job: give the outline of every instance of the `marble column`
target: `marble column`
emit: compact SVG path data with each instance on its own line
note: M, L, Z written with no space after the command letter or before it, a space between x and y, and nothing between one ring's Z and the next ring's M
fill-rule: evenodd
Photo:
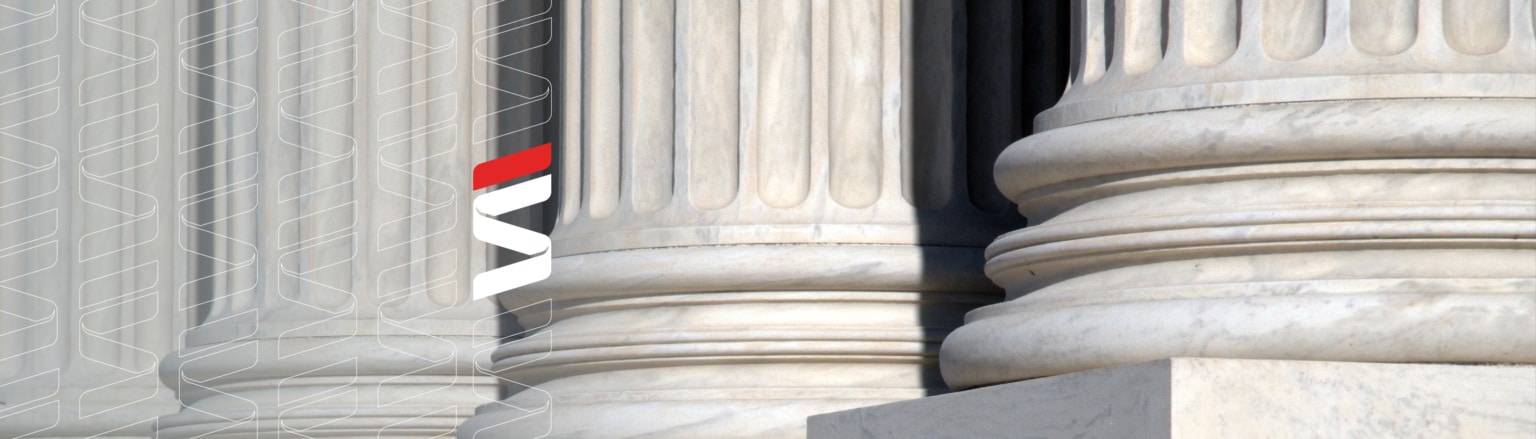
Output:
M483 1L244 1L203 4L176 24L181 85L195 117L177 139L179 240L190 275L178 289L198 325L183 335L183 347L161 365L162 380L177 391L184 409L161 419L158 434L164 438L340 437L425 438L451 434L475 406L494 399L497 390L489 377L476 376L475 345L496 339L493 303L468 303L470 276L484 269L484 250L468 233L468 184L462 177L487 154L470 144L476 119L485 115L485 96L472 88L475 69L470 29Z
M176 93L172 81L174 32L161 24L175 18L175 3L99 1L67 2L41 1L8 4L0 17L0 437L57 438L73 437L150 438L156 417L176 411L175 396L157 380L156 365L174 346L175 333L185 326L173 303L175 242L169 220L174 213L173 183Z
M997 184L1027 218L1030 226L1000 236L987 250L987 275L1007 289L1007 302L978 309L944 343L941 355L944 378L952 387L966 388L1173 357L1191 357L1417 363L1536 364L1536 19L1531 0L1075 0L1072 80L1064 98L1035 121L1038 133L1009 147L996 164Z
M561 180L560 214L553 235L554 276L498 297L533 334L505 344L493 356L495 369L508 383L510 398L485 407L459 430L459 437L713 437L804 437L806 415L912 398L944 391L934 365L937 345L967 309L996 300L996 290L981 274L981 246L1016 224L1005 200L968 165L963 77L962 4L887 0L821 1L734 1L644 0L568 2L561 31L566 39L563 146L556 176Z

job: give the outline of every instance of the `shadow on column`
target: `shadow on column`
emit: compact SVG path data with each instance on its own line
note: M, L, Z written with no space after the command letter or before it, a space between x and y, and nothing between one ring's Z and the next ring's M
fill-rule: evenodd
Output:
M554 24L560 21L564 2L548 0L497 2L495 13L497 25L517 28L497 35L495 53L501 54L516 53L499 61L522 72L498 69L494 80L497 87L517 94L492 91L491 108L507 110L496 114L493 123L498 133L510 133L491 142L490 157L504 156L547 143L553 143L553 160L550 169L559 169L561 160L561 118L559 97L562 85L559 79L564 42L560 31ZM548 235L555 224L561 188L557 182L550 201L505 214L497 219L504 222ZM529 258L511 250L490 246L493 253L489 264L494 267L506 266ZM526 331L498 301L497 308L501 314L499 336L503 337L520 334ZM510 186L551 173L547 170L500 184L497 188ZM507 398L514 389L502 388L498 399Z
M1026 219L1019 217L1014 205L1000 193L993 181L993 165L1000 153L1014 142L1032 133L1034 115L1054 105L1064 91L1068 72L1070 7L1065 1L970 0L965 2L917 1L913 6L912 63L907 66L912 82L913 101L909 135L913 137L904 167L912 172L907 193L918 195L918 241L924 245L924 277L939 276L934 271L956 266L953 262L940 260L940 253L932 250L944 245L976 246L975 260L966 265L980 272L985 262L981 251L996 235L1025 226ZM949 391L938 371L938 347L943 337L963 322L952 305L925 307L920 317L923 327L933 336L931 366L925 373L924 384L932 395ZM955 230L986 229L988 237L971 242L956 243ZM921 194L938 192L934 188L950 187L948 201L941 203L924 203ZM986 292L991 303L1003 300L1001 288Z

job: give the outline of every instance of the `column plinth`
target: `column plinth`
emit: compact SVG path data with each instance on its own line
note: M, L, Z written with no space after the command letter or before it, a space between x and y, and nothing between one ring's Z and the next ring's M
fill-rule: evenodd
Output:
M945 343L941 357L946 383L965 388L1173 357L1441 363L1536 363L1536 194L1536 58L1529 1L1307 2L1228 2L1187 0L1168 3L1137 1L1076 1L1073 79L1065 98L1035 121L1042 131L1007 148L996 165L998 185L1028 219L1028 227L1001 236L988 247L987 275L1008 290L1008 302L977 309ZM1168 4L1169 29L1160 29L1161 4Z

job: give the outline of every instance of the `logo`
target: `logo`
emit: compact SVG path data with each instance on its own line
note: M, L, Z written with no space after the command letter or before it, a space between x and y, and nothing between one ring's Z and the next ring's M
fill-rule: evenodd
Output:
M547 235L500 221L497 216L532 206L550 199L552 195L552 175L545 175L530 180L475 196L472 203L475 214L472 220L472 233L478 240L525 255L530 258L478 274L472 280L472 300L478 300L549 278L551 271L551 241ZM552 144L546 143L536 147L478 164L474 167L472 175L473 189L478 190L510 181L548 169L552 160Z

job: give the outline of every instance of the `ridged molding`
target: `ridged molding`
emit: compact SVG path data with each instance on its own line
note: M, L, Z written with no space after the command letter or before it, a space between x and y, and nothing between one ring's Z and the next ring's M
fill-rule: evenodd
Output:
M582 12L579 23L585 30L563 86L575 91L562 104L579 123L566 132L561 177L566 194L554 236L557 255L652 247L765 243L804 243L981 245L1010 223L1000 204L972 202L972 192L990 191L989 183L965 167L965 119L941 116L960 102L947 102L924 95L954 92L960 78L905 65L914 36L899 24L903 3L895 1L810 2L702 2L648 0L597 5ZM940 20L918 43L939 46L939 38L958 38L951 24ZM920 215L931 232L919 237L914 227ZM928 89L912 89L913 75L923 75Z
M1072 25L1073 52L1069 87L1059 104L1036 118L1036 131L1116 117L1197 108L1312 100L1426 98L1475 98L1536 97L1536 34L1532 34L1536 17L1530 0L1092 0L1073 2Z
M1536 363L1536 183L1536 60L1529 1L1241 1L1169 1L1166 55L1152 68L1127 74L1122 63L1149 60L1102 47L1154 49L1159 32L1113 25L1075 40L1076 54L1104 54L1108 73L1090 79L1098 55L1079 57L1071 89L1058 105L1036 121L1043 130L1008 147L996 162L997 185L1031 223L999 237L987 249L987 275L1007 290L1007 301L977 309L943 342L941 368L950 387L966 388L1174 357L1421 363ZM1143 26L1156 22L1134 14L1157 9L1157 2L1078 0L1079 21L1114 17ZM1353 31L1371 35L1369 44L1350 36Z
M173 77L173 30L159 24L176 16L175 2L145 3L92 0L79 2L38 1L7 4L0 20L0 157L0 437L72 437L151 438L157 417L177 410L175 395L158 382L157 363L175 348L176 336L187 324L175 303L176 245L172 230L175 203L173 183L177 103Z
M176 51L191 119L178 137L179 238L190 273L179 287L179 298L198 324L183 335L181 348L161 364L160 376L180 397L184 409L159 421L159 438L331 436L429 437L448 434L481 403L491 400L496 387L476 366L477 346L496 338L494 304L467 301L471 275L484 270L484 249L468 232L469 193L462 176L488 155L475 119L486 116L486 95L471 90L480 61L472 51L475 20L489 20L483 2L394 0L313 2L242 0L195 5L179 23Z
M1019 103L996 99L994 119L966 119L965 55L1012 60L1017 43L988 46L1001 53L965 53L965 3L894 0L647 0L565 2L566 50L561 210L554 232L553 277L497 297L531 334L504 344L491 357L511 396L467 422L458 437L517 436L584 437L805 437L805 416L940 393L935 365L937 344L966 311L996 299L997 290L981 274L982 248L992 237L1021 223L985 178L989 163L969 158L989 154L1013 139L996 139L1020 121Z

